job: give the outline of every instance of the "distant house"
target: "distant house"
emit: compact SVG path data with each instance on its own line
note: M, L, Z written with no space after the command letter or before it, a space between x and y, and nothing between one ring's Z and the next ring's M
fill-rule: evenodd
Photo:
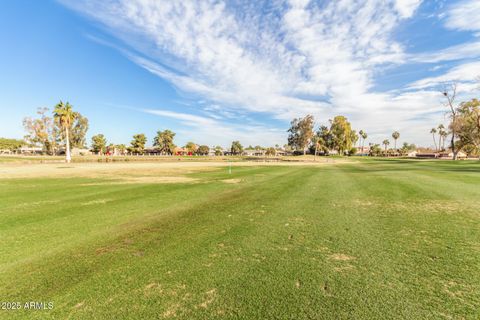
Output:
M467 156L464 152L460 151L457 154L457 159L466 159L467 157ZM453 158L453 154L451 151L448 155L448 158L451 158L449 159Z
M192 155L191 152L190 152L185 148L180 147L176 147L174 150L174 155L181 156Z
M290 155L293 153L289 151L287 151L284 149L278 148L280 149L276 149L276 155L279 156L285 156Z
M71 151L71 155L74 156L80 156L89 155L93 154L89 149L85 148L72 148Z
M212 146L209 150L208 156L216 156L216 146ZM223 148L220 148L221 155L224 155L225 152L224 152Z
M244 149L243 155L248 156L264 156L266 151L262 149L253 149L247 148L249 149Z
M356 147L356 155L369 155L370 149L370 147L368 146L358 146L360 147Z
M407 155L407 157L416 157L418 152L416 151L410 151Z
M417 158L428 158L426 159L430 158L434 159L439 158L439 154L437 153L423 153L417 152L416 155Z
M18 153L26 155L36 155L43 154L43 148L41 147L35 147L23 146L18 149Z
M160 153L155 147L151 146L146 146L144 149L144 154L149 155L159 155Z
M0 149L0 154L12 154L15 152L9 149Z

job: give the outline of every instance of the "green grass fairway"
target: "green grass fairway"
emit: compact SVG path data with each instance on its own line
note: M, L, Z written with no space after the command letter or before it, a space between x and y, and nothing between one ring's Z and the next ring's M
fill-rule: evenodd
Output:
M103 164L81 167L77 164L1 164L0 172L0 302L54 302L53 310L0 310L0 319L461 319L480 319L480 163L476 161L355 160L351 163L308 165L234 165L230 176L227 165L189 168L180 165L164 170L160 162L147 167L143 163Z

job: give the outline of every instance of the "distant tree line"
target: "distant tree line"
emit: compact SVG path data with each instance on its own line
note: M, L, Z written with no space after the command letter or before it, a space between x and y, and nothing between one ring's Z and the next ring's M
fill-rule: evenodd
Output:
M327 155L333 151L341 155L367 154L373 156L404 155L411 151L416 149L416 145L405 142L397 149L397 142L400 137L400 132L394 131L391 135L393 142L393 148L389 148L390 140L384 139L381 144L375 143L368 143L368 153L365 146L368 135L364 130L356 131L345 116L339 115L325 123L317 126L312 115L293 119L288 130L288 139L283 151L287 151L299 154ZM25 143L31 146L40 146L45 154L53 155L61 153L65 153L67 163L71 160L70 152L72 148L87 149L86 136L89 126L88 119L78 112L73 110L73 106L69 103L60 101L51 112L49 108L38 108L36 117L27 117L22 121L26 134L23 140L0 138L0 150L17 150ZM454 160L461 149L469 155L480 155L480 101L476 99L456 104L457 92L456 83L442 90L450 121L447 127L442 124L430 130L435 147L436 152L447 151L447 139L450 135L449 147L452 151ZM91 137L91 151L97 154L124 154L141 155L146 153L147 138L145 134L139 133L134 135L129 145L108 143L106 137L102 134L97 134ZM233 155L242 155L245 151L240 141L233 141L229 150L225 151L219 146L214 147L211 153L208 145L198 145L190 141L183 147L182 152L191 155L207 155L213 153L218 156L227 153ZM174 143L175 133L168 129L158 131L153 139L153 147L147 151L163 155L174 155L178 148ZM268 156L275 156L280 149L279 146L264 148L258 145L254 147L250 146L245 150L256 150L260 154ZM359 151L355 145L359 142Z
M20 148L24 143L24 141L22 140L16 139L0 138L0 150L5 150L14 151Z

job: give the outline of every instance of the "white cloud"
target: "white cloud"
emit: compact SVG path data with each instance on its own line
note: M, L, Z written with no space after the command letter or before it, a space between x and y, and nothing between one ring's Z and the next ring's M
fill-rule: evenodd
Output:
M449 9L446 19L445 24L448 28L453 29L468 31L480 31L480 1L476 0L462 0L454 3Z
M438 92L429 88L435 83L463 76L471 77L474 70L466 70L476 65L464 65L440 77L423 79L411 84L407 93L402 91L382 93L373 92L375 75L386 68L410 62L437 62L477 57L480 44L462 45L424 54L409 55L401 44L394 40L394 32L401 22L413 16L421 4L421 0L367 0L363 1L343 0L319 2L305 0L237 2L205 1L108 0L103 2L63 0L65 4L101 22L107 30L123 41L129 48L127 56L143 68L169 81L183 92L208 101L210 105L221 106L226 113L203 109L207 118L188 118L186 114L163 111L149 112L161 116L173 118L195 127L204 134L219 139L218 134L209 133L207 129L221 128L226 132L225 136L274 142L284 138L284 131L261 126L230 127L220 122L227 117L245 112L267 114L276 119L287 120L310 113L323 122L337 114L346 114L357 126L372 132L371 137L384 136L393 130L405 129L403 137L413 141L421 140L421 134L442 117ZM447 18L452 27L459 9L455 7Z
M410 18L414 13L419 6L421 4L422 0L396 0L395 2L395 6L399 13L402 18Z
M480 42L469 42L449 47L445 49L436 51L413 55L411 56L410 60L414 62L429 63L435 63L445 61L464 60L462 59L475 58L480 57Z
M176 120L185 127L194 128L193 135L191 130L184 128L180 128L177 132L180 136L176 138L177 143L184 144L195 137L195 141L200 144L215 144L228 148L233 140L239 140L246 145L253 145L258 144L258 137L261 136L265 145L272 146L286 139L286 134L285 130L280 130L258 125L250 125L246 124L242 125L217 121L217 119L189 114L170 111L162 109L153 109L140 109L139 111L158 116L170 118Z
M477 81L480 74L480 62L473 62L471 63L465 63L451 69L444 74L436 77L432 77L426 78L416 81L409 85L409 89L414 89L435 88L441 86L446 83L453 82L473 82ZM472 85L471 89L476 89Z

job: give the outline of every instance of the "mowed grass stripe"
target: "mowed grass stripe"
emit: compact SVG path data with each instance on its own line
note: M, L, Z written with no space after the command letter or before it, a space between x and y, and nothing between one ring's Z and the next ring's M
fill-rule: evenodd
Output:
M194 174L207 182L187 191L192 199L205 188L210 191L198 202L180 201L179 205L164 209L167 214L157 216L155 212L134 215L130 221L116 226L110 237L85 240L74 248L67 246L61 251L0 275L7 285L0 294L20 299L32 296L56 301L56 308L47 315L63 318L151 318L220 319L227 318L250 319L292 319L353 318L360 319L465 317L478 318L480 272L478 220L461 201L473 203L480 190L462 182L476 175L473 171L443 164L438 168L417 163L374 163L367 161L356 164L319 167L288 167L236 168L231 176L222 171ZM460 192L450 192L448 188L437 188L447 182L442 173L435 184L435 175L441 171L460 182ZM46 313L15 313L16 317L45 318ZM450 207L430 206L447 198ZM240 179L239 183L219 184L223 179ZM426 183L419 176L424 175L433 180ZM145 196L153 205L157 198Z

